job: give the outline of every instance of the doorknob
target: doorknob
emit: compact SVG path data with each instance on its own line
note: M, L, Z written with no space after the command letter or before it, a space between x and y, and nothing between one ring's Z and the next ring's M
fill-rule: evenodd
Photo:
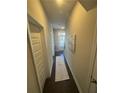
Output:
M93 83L97 84L97 81L93 78L91 81L91 83Z

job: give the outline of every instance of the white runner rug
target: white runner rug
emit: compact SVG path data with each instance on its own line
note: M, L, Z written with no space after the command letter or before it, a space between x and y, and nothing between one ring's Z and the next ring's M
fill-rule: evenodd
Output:
M56 69L55 78L55 82L60 81L66 80L70 78L69 77L64 61L64 59L63 55L59 56L56 56Z

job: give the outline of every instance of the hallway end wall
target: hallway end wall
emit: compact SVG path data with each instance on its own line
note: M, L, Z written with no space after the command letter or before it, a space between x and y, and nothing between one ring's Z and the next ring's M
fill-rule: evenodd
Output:
M86 11L84 7L78 2L77 3L72 11L72 12L69 18L67 25L66 38L65 51L65 56L71 70L77 84L77 86L79 89L80 93L88 93L89 81L89 76L90 62L91 52L93 36L96 26L96 21L97 9L95 8L88 11ZM75 53L72 53L69 48L68 39L70 34L75 34L76 36L76 46Z
M53 30L54 34L54 47L56 52L59 51L63 51L63 48L61 48L59 43L60 41L59 42L59 37L58 33L60 32L64 32L65 34L65 30L61 29L55 29Z

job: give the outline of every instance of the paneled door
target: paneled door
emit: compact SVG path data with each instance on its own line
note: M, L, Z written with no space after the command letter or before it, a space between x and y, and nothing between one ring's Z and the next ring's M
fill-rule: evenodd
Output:
M41 28L38 24L37 26L36 22L32 23L29 20L29 29L28 33L30 40L31 47L32 51L33 58L35 67L38 80L41 92L42 93L43 91L44 84L46 79L48 76L48 64L46 60L45 41L43 28Z

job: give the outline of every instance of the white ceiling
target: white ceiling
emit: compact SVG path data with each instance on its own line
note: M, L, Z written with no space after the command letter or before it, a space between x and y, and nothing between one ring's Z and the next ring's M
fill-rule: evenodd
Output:
M97 1L98 0L41 0L41 2L45 10L47 15L50 22L53 26L54 29L61 29L61 27L65 27L65 25L66 21L69 16L70 13L77 1L79 1L87 11L95 7L96 7ZM57 3L57 1L61 1L63 2L61 6Z
M63 2L62 6L59 6L56 1L58 0L41 0L41 1L43 5L47 15L49 19L49 20L55 29L58 29L64 26L65 26L66 20L68 17L73 7L77 0L63 0Z

